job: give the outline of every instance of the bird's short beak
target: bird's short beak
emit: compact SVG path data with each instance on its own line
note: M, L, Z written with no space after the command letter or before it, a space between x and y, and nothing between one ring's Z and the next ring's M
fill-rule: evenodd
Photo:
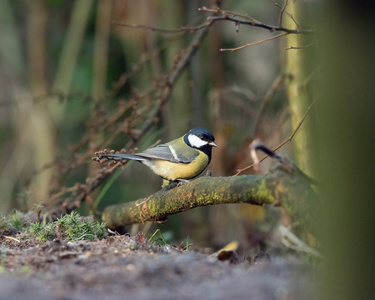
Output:
M212 141L212 142L209 143L209 145L216 147L217 147L217 144L216 143Z

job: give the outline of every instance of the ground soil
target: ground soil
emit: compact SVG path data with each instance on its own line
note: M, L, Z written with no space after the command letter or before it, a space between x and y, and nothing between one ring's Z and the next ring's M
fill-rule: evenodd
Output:
M224 261L220 261L216 255L209 255L191 251L185 251L168 245L154 246L147 244L141 236L132 237L125 235L112 236L99 241L90 241L68 242L59 240L43 243L30 240L23 241L4 235L0 237L1 246L0 251L0 299L136 299L281 299L301 299L306 297L313 288L309 265L293 257L284 258L274 257L270 259L260 260L256 263L230 255Z

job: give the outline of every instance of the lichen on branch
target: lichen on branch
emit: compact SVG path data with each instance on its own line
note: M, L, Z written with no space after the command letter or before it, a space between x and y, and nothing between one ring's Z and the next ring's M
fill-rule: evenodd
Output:
M212 177L204 176L182 185L181 186L171 185L146 198L141 199L131 202L109 206L103 211L102 218L111 229L136 223L142 223L146 221L165 221L169 215L175 214L201 206L224 204L246 203L256 205L270 204L283 206L301 219L301 222L312 219L303 217L304 215L313 213L312 206L314 202L315 195L305 177L297 172L290 172L279 166L270 173L263 175L247 175L227 177ZM311 224L306 224L309 228Z

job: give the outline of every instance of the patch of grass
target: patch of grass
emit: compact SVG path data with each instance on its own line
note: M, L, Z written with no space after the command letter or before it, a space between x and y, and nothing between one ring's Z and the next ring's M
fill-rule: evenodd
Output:
M107 236L106 224L102 222L97 222L92 220L88 217L82 217L76 212L72 212L63 216L56 221L48 223L40 220L40 216L37 211L37 219L40 221L33 223L27 222L25 215L18 211L15 211L8 215L4 215L0 214L0 233L7 235L14 235L19 234L19 239L30 238L35 238L42 242L44 242L58 238L71 241L78 240L96 240Z
M31 238L32 237L36 237L39 241L44 242L49 241L47 240L52 240L57 237L56 231L56 227L55 223L42 224L38 223L32 223L30 227Z
M87 218L81 218L79 213L73 211L69 214L65 215L54 222L45 224L37 222L38 223L32 223L26 233L31 237L37 238L39 241L44 242L55 238L59 238L72 241L79 240L95 240L106 237L107 233L106 228L106 224L94 221L92 221Z
M17 231L21 231L25 226L25 223L21 213L17 211L16 211L12 213L10 219L11 226Z
M21 232L25 227L26 223L22 213L18 211L14 211L8 216L1 214L0 215L0 231L7 232L7 234L12 234Z
M156 230L151 236L148 240L148 242L153 244L154 245L166 245L168 244L166 240L160 230L161 229L156 229ZM159 237L155 238L158 233L159 235Z
M4 215L0 214L0 230L5 231L9 229L9 226L8 221L6 217Z

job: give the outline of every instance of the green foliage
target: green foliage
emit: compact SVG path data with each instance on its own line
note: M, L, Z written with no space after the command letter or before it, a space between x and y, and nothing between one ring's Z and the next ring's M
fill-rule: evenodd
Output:
M11 214L10 221L11 226L17 231L21 231L24 228L25 224L25 223L21 214L17 211L15 211L15 212Z
M51 240L57 237L56 231L56 227L55 223L42 224L37 222L31 224L28 231L30 237L34 237L38 239L39 241L44 242Z
M0 214L0 231L17 232L21 232L24 228L26 223L22 214L18 211L14 211L8 216Z
M0 230L3 231L7 230L8 228L8 222L6 217L4 216L6 215L0 214Z
M73 212L62 217L55 222L46 224L44 224L37 222L31 224L27 232L30 236L38 239L39 241L44 242L56 238L60 238L72 241L77 240L96 240L100 238L104 238L107 234L106 229L106 223L93 221L80 217L79 213L73 211Z
M151 236L148 240L148 242L153 244L154 245L166 245L168 244L166 240L160 230L161 229L157 229ZM159 235L159 237L157 238L155 238L158 233Z

